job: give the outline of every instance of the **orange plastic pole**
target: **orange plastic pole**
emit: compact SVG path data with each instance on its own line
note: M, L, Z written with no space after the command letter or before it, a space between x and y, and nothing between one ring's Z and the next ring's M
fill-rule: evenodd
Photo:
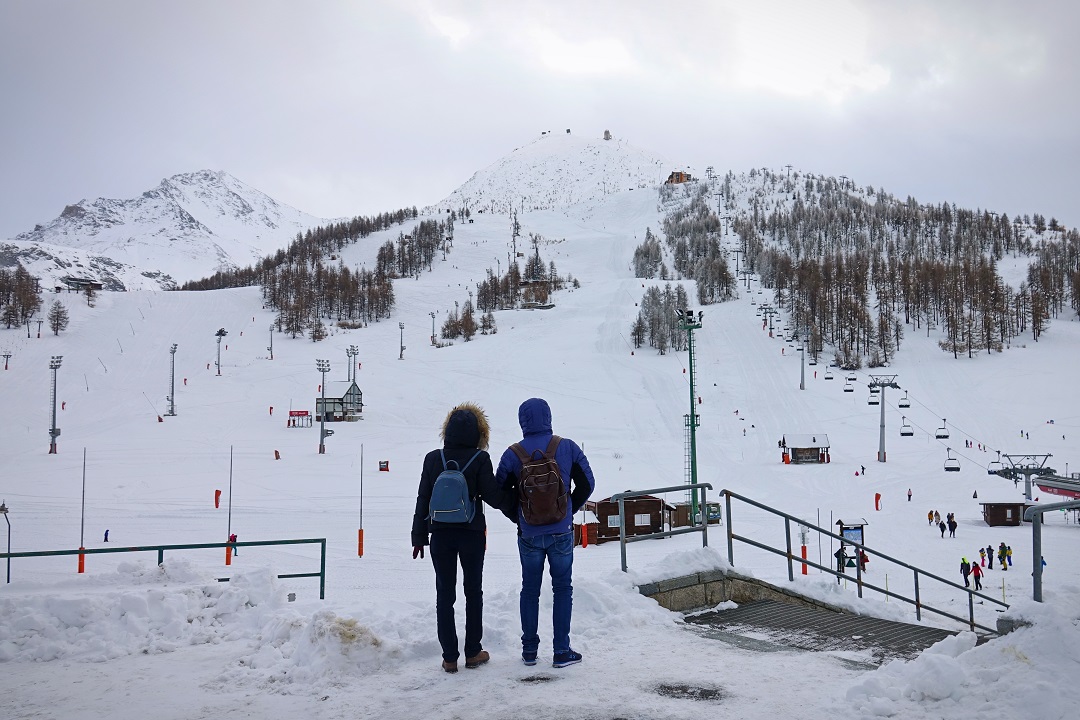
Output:
M585 522L580 525L581 529L581 544L582 548L588 547L588 526Z
M801 556L803 560L807 560L807 546L802 544L801 549ZM802 575L808 575L808 567L804 562L802 565Z
M80 553L78 557L78 573L81 574L85 572L85 554ZM80 546L80 551L86 549L82 546Z
M232 558L232 546L226 546L225 563L226 566L230 566Z
M363 557L364 549L364 531L361 527L358 531L358 557Z

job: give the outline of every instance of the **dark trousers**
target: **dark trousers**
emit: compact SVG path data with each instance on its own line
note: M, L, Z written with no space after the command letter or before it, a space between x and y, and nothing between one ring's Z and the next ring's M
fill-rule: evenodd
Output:
M436 613L438 638L442 649L443 660L456 663L459 655L454 609L456 598L458 563L461 567L465 600L465 635L464 652L466 658L474 657L481 651L483 602L482 579L486 540L483 532L473 530L439 529L432 532L430 538L430 554L436 577Z

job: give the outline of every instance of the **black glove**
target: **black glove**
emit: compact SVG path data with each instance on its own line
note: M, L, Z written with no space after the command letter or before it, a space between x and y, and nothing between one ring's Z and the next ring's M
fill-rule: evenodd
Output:
M414 546L412 553L412 558L415 559L419 556L421 559L424 558L424 546Z

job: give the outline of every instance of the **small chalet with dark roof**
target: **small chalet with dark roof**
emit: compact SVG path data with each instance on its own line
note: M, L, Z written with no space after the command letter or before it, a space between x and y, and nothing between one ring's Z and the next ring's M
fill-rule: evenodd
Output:
M783 436L780 442L782 453L782 462L789 464L827 463L831 461L829 440L827 434L819 433L817 434L796 434Z

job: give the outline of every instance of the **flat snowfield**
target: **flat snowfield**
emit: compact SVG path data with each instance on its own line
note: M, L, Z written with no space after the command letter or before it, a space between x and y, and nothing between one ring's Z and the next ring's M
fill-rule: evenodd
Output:
M496 311L497 333L435 349L429 336L498 262L505 269L511 240L509 217L484 213L456 227L453 251L418 278L396 280L393 317L355 331L336 329L322 342L275 333L257 288L195 293L102 293L92 309L80 295L45 295L65 303L73 319L67 331L0 329L0 349L12 354L0 376L0 496L8 505L13 552L224 541L231 529L241 540L327 538L326 599L320 602L316 578L277 580L275 575L318 571L319 553L310 546L243 548L228 568L219 550L176 551L158 569L154 553L90 555L80 576L73 556L12 560L10 585L0 585L0 716L13 718L675 718L1062 718L1075 716L1080 663L1080 528L1061 512L1047 516L1043 536L1045 604L1032 603L1032 528L986 526L980 501L1021 500L1023 487L985 472L997 453L1052 453L1051 467L1080 470L1080 386L1069 373L1080 350L1080 325L1071 314L1055 319L1037 344L1020 337L1004 353L956 359L938 349L936 333L911 327L890 367L912 404L900 411L896 390L885 392L887 463L878 463L879 407L867 405L866 370L847 394L842 374L825 381L826 360L806 368L802 391L798 350L763 328L754 304L771 297L753 281L734 302L706 307L695 341L696 389L691 397L687 354L632 347L628 331L646 286L666 283L632 278L631 258L647 227L660 228L655 190L610 194L603 203L521 214L522 234L539 233L541 258L581 284L553 296L554 309ZM567 669L550 668L550 589L544 585L540 665L521 665L515 528L498 513L489 513L484 616L489 665L448 676L440 670L431 561L412 559L409 534L422 458L439 444L440 424L455 403L475 401L490 415L494 459L520 436L516 407L532 396L551 404L555 432L582 444L597 478L594 500L623 491L685 482L685 416L696 401L698 477L823 526L852 517L865 518L867 545L958 583L960 559L1005 541L1013 550L1013 568L987 571L985 590L1034 624L976 648L969 632L943 642L914 659L871 669L857 653L754 652L704 637L636 591L634 584L727 564L723 532L732 522L741 534L783 543L783 522L738 507L702 548L697 534L628 546L629 573L621 573L617 542L575 550L573 644L585 661ZM360 422L334 424L325 455L318 455L318 428L287 428L289 409L313 411L321 380L315 360L329 360L328 382L347 378L347 346L355 344L364 411ZM884 617L916 621L910 605L856 596L854 587L813 571L795 578L796 589ZM828 434L832 462L808 466L783 465L777 441L793 434ZM785 561L742 545L735 548L734 566L771 582L788 583ZM377 247L412 227L408 224L365 239L342 252L347 267L373 267ZM49 455L51 356L63 356L55 377L59 453ZM869 578L905 592L911 575L871 562ZM966 616L964 596L928 588L923 599ZM955 539L926 524L929 510L957 514ZM173 343L176 416L167 416ZM813 542L809 555L828 564L833 547ZM998 614L989 604L976 609L978 621L992 624ZM677 685L700 689L699 699L678 696ZM944 473L948 447L962 469ZM915 436L899 437L902 415ZM358 558L357 530L363 524L365 544ZM950 439L933 437L944 421Z

